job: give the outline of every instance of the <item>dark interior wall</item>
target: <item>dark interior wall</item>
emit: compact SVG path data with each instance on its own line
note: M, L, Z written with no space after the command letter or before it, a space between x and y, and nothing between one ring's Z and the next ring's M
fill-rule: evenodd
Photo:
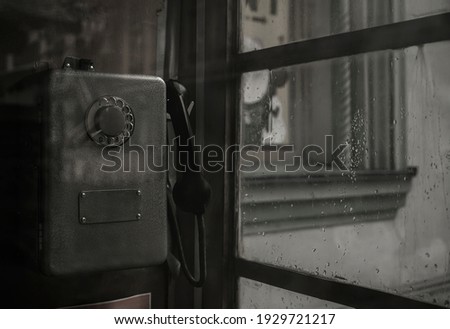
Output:
M75 56L93 59L98 71L117 73L156 74L156 56L157 22L164 5L165 0L131 0L127 1L113 0L107 1L97 0L67 1L46 0L38 1L14 0L0 0L0 40L3 48L0 54L0 73L12 71L25 66L33 65L37 61L50 61L60 67L65 56Z
M45 0L37 1L15 0L0 0L0 88L13 73L26 70L35 66L37 62L48 61L56 67L61 66L65 56L74 56L93 59L97 71L102 72L141 74L156 75L157 22L166 1L160 0L130 0L126 1L112 0L105 1L95 0L70 1L64 0ZM165 265L158 267L91 273L82 275L53 277L41 274L36 268L25 263L3 237L0 242L0 308L44 308L65 307L111 300L148 292L152 293L152 307L166 307L166 302L167 273ZM7 217L4 212L0 219L7 222ZM9 235L2 232L1 237Z

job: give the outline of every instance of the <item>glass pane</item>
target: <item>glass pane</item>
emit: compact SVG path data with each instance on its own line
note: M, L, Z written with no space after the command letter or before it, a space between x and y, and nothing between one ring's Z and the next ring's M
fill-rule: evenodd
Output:
M250 51L279 45L291 42L361 29L445 12L450 10L450 0L355 0L240 0L240 52Z
M349 308L345 306L305 295L296 293L252 280L244 278L239 278L238 287L238 307L248 309L326 309Z
M450 68L447 64L450 42L441 42L402 50L377 52L283 68L275 71L254 72L243 74L241 88L241 152L239 182L240 256L247 259L305 271L329 278L409 296L444 306L450 306L450 222L449 205L450 181L450 100L448 93L450 82Z
M32 1L20 0L3 0L0 4L0 16L1 20L0 39L2 46L2 50L0 54L0 74L4 72L17 72L32 68L39 62L48 62L57 67L61 67L65 56L74 56L93 60L98 72L119 73L156 74L158 23L165 19L161 14L166 2L159 0L136 0L124 1L114 0L110 1L98 0L65 1L51 0Z

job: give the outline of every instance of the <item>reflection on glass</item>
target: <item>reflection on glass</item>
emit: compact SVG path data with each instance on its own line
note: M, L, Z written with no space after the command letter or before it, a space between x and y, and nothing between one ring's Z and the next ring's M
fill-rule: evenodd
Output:
M61 1L53 0L30 1L20 0L5 0L0 2L0 15L1 21L0 40L2 44L2 51L0 55L0 73L7 72L17 72L34 66L36 62L49 62L57 67L61 66L66 55L92 59L98 72L114 73L156 74L156 67L158 23L164 19L161 14L166 2L159 0L132 0L126 1L112 0L108 1L102 0Z
M251 143L262 146L254 152L253 168L240 172L240 256L252 260L305 271L318 275L372 288L381 289L444 306L450 306L450 219L448 202L450 190L450 101L448 94L450 83L450 68L445 64L450 48L450 41L400 50L377 52L283 68L283 78L274 83L275 72L243 76L241 96L241 145ZM311 152L302 166L292 166L296 157L305 156L304 150L312 144L324 152ZM267 156L268 145L293 145L292 151L281 153L279 149ZM338 157L345 167L337 167L332 154L339 144L345 147ZM266 92L258 94L261 102L247 103L248 99L256 99L256 89L246 89L251 84ZM326 136L334 137L331 149ZM280 130L283 138L275 138Z
M346 306L305 295L296 293L244 278L239 278L238 287L239 294L238 297L238 307L248 309L328 309L347 308Z
M348 0L240 0L240 48L241 52L256 50L296 41L361 29L442 13L450 10L450 0L360 0L356 1Z

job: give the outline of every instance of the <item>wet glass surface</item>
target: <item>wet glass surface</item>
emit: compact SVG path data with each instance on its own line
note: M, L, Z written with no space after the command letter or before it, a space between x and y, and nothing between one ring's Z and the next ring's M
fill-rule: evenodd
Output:
M239 172L239 216L240 224L239 255L246 259L304 271L323 277L390 292L448 307L450 299L450 231L449 199L450 187L450 100L448 93L450 82L450 68L446 64L450 47L449 41L395 51L383 51L287 67L276 71L249 72L243 75L241 87L241 146L255 144L251 160L240 158L247 170ZM338 145L343 145L343 151L332 157ZM282 153L279 147L292 145L292 149ZM302 165L292 165L302 156ZM332 145L326 138L332 138Z

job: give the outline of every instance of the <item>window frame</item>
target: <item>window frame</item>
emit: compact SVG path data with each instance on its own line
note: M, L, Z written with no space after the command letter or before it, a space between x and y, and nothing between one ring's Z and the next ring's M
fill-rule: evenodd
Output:
M239 2L235 0L220 1L188 0L194 2L197 9L194 47L196 51L195 66L196 95L197 103L196 122L198 133L198 141L203 145L214 144L224 147L240 143L240 111L238 94L241 74L250 71L275 68L376 51L403 48L435 42L450 40L450 13L446 13L312 39L294 42L269 48L239 54L238 46L239 30ZM357 308L440 308L439 306L378 290L331 280L306 273L287 269L244 259L238 256L239 209L235 206L238 199L239 176L235 173L223 172L205 175L212 185L213 197L205 215L207 220L208 278L201 294L202 306L209 308L237 308L238 299L237 282L239 277L250 279L295 292Z

